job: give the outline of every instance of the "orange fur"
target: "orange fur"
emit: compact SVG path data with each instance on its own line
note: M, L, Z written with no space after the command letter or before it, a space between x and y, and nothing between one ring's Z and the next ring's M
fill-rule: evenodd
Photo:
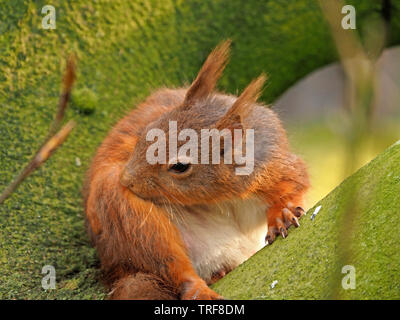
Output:
M211 94L215 87L217 82L221 75L227 63L229 56L229 51L230 41L228 40L218 45L210 54L200 70L198 75L188 90L184 100L183 107L190 107L194 102L199 100L204 99Z
M242 119L245 118L252 106L256 103L258 99L261 94L263 84L266 80L266 76L262 74L258 78L254 80L246 87L242 93L235 102L227 113L221 120L217 122L216 127L219 129L230 128L234 127L234 124L241 123L243 122Z

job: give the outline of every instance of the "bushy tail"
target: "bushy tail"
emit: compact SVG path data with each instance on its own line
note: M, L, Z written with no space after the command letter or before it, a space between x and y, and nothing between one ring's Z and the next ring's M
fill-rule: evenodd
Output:
M179 299L178 293L174 289L167 286L164 281L155 275L138 272L133 275L128 275L118 280L114 284L110 295L110 299L117 300L175 300Z

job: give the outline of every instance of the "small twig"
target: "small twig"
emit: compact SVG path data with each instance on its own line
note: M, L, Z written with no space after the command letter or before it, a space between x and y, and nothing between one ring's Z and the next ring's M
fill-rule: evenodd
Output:
M70 97L72 87L76 78L75 65L75 58L71 55L68 59L65 73L63 79L63 83L62 92L59 99L58 110L54 120L51 126L48 134L48 138L46 140L51 138L59 128L60 125L65 114Z
M338 0L319 0L321 8L331 30L347 80L346 91L346 105L349 111L350 125L347 129L347 137L346 141L347 151L347 159L344 173L345 177L354 172L360 163L360 157L362 145L370 136L373 107L373 100L375 92L375 59L370 57L360 40L357 34L354 30L344 30L341 26L341 9L344 3ZM359 186L354 186L346 195L345 207L338 222L339 231L338 240L338 254L336 260L336 267L332 276L331 292L329 294L330 298L337 299L341 297L341 283L340 279L341 275L340 271L343 265L354 263L356 254L356 249L353 243L353 237L356 230L356 226L357 220L360 214L358 207ZM376 42L373 47L381 49L380 43Z
M71 120L58 132L45 143L39 150L34 157L30 162L3 192L0 197L0 204L12 194L22 181L26 179L30 174L44 163L60 145L64 142L71 131L75 125L75 121Z
M63 142L64 142L75 125L73 120L69 121L62 129L57 132L63 120L70 96L71 90L76 77L75 70L75 63L74 59L71 55L67 61L66 71L64 75L62 92L59 101L58 110L47 136L43 143L32 159L9 185L5 189L0 196L0 204L2 204L31 173L42 165Z

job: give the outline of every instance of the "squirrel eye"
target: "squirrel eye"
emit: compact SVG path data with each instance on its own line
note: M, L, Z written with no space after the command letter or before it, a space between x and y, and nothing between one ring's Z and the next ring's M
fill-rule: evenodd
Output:
M186 172L189 168L190 167L190 163L185 164L180 162L177 163L172 165L169 169L177 173L182 173Z

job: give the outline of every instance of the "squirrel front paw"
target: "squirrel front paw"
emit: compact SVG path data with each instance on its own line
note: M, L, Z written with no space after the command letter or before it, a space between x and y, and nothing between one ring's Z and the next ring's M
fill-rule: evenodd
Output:
M181 299L184 300L223 300L224 298L218 294L208 287L206 283L203 280L200 279L188 282L184 284L181 295Z
M290 204L283 208L271 208L268 212L268 232L266 238L267 244L272 244L276 237L276 236L280 235L284 238L286 238L288 234L288 228L293 224L296 228L300 226L298 219L306 213L303 208L299 206L295 207Z

